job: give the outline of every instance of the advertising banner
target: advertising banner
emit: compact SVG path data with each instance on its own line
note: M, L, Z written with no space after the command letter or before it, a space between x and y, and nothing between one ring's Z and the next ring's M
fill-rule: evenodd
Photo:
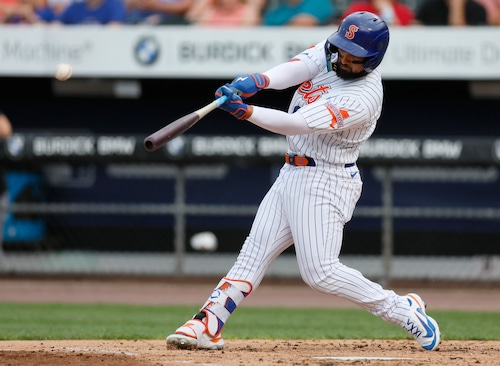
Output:
M20 27L13 25L0 26L0 76L52 77L57 63L69 63L73 68L73 77L136 78L230 78L239 73L261 72L293 57L300 52L326 38L336 30L332 27L320 27L308 28L266 27L225 29L188 26L125 26L118 28L108 28L100 26L79 26L63 27L41 26ZM381 67L385 79L423 79L500 80L500 27L401 27L392 29L389 48Z

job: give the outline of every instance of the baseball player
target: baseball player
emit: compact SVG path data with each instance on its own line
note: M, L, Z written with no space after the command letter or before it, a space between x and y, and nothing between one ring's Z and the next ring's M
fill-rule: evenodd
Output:
M222 349L224 345L221 333L225 324L240 302L259 286L269 265L287 248L294 244L299 268L303 280L313 289L347 299L386 321L405 328L427 350L437 350L440 343L440 332L437 322L426 314L424 301L416 294L399 295L367 279L358 271L342 264L339 260L344 226L351 218L362 189L362 180L356 164L360 147L373 133L382 108L383 92L380 73L377 68L384 57L389 41L389 31L386 23L373 13L357 12L346 17L331 36L287 62L274 67L262 74L240 75L216 91L216 99L224 95L229 99L220 107L240 120L246 120L274 133L286 135L289 149L278 177L261 202L249 234L245 241L234 265L220 281L198 313L166 339L168 345L184 348ZM288 112L250 105L243 100L266 88L281 90L299 84L292 98Z

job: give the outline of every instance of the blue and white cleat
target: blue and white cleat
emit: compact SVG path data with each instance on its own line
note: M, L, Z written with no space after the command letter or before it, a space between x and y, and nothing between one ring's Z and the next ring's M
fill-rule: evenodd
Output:
M441 340L441 335L438 323L431 317L426 314L425 309L426 306L420 296L414 293L410 293L405 295L410 305L410 315L404 327L420 344L425 350L433 351L438 350Z

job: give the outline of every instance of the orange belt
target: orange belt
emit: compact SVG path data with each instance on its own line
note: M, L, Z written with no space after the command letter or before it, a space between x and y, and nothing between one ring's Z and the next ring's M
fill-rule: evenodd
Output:
M285 162L288 164L296 166L316 166L316 164L313 158L306 156L300 156L296 154L291 153L287 153L285 156ZM351 167L355 165L355 163L349 163L344 165L345 169Z
M316 166L314 159L306 156L301 156L291 153L287 153L285 156L285 160L288 164L296 166Z

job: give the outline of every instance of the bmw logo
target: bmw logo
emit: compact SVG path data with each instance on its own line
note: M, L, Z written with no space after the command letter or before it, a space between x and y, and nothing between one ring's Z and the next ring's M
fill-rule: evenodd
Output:
M141 64L148 66L154 64L157 60L159 56L160 52L160 47L159 43L155 38L151 37L144 37L139 40L136 45L134 51L136 60Z
M13 159L20 159L24 157L25 153L25 146L26 144L25 137L17 134L12 135L7 141L6 147L6 151L7 155L11 157Z
M186 146L186 139L182 136L178 136L166 144L165 148L170 157L175 158L180 158L184 155Z

